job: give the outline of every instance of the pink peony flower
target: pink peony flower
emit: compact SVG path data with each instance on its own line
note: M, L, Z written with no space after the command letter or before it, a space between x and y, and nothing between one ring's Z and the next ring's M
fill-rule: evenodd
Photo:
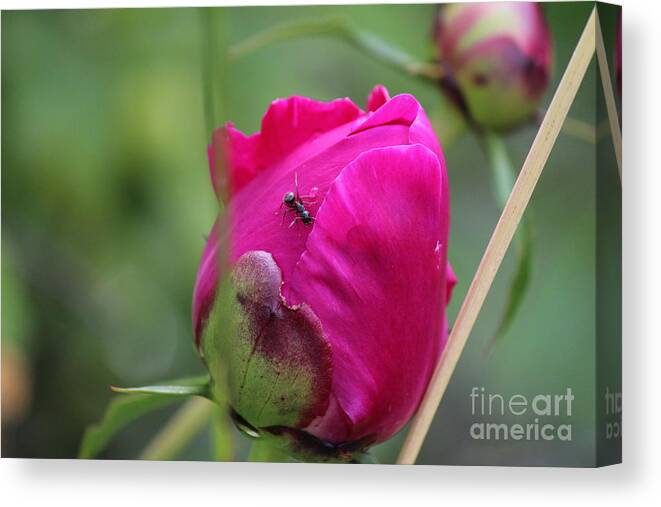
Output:
M552 48L550 36L540 4L533 2L495 2L491 3L475 3L447 4L440 7L434 26L434 33L441 67L445 76L442 82L444 88L463 110L470 120L483 127L495 129L506 129L530 118L535 111L549 83L552 63Z
M196 344L215 384L227 384L230 403L240 424L268 437L284 437L290 449L299 454L326 452L332 458L346 458L354 451L385 440L400 430L416 410L447 339L445 308L456 280L447 261L449 218L449 188L443 153L424 111L414 97L403 94L390 99L384 87L373 89L364 112L346 98L324 103L301 97L274 100L263 118L261 132L246 137L231 124L215 131L209 154L214 191L227 198L226 218L214 225L202 256L193 297L193 325ZM235 296L236 323L223 322L216 309L224 304L217 289L219 274L218 251L227 247ZM311 217L308 224L297 210L282 203L286 193L295 192L295 200ZM226 146L228 173L216 171L218 152L213 146ZM221 331L234 324L232 333Z

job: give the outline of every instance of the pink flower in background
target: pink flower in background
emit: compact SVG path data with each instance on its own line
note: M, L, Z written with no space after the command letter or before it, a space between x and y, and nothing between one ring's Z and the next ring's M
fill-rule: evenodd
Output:
M229 401L241 423L269 436L285 437L296 453L322 448L335 457L386 440L402 428L416 410L447 339L445 310L455 279L447 260L449 220L449 188L442 150L421 105L410 94L390 98L383 87L375 87L369 98L366 112L344 98L325 103L302 97L275 100L266 112L260 132L246 137L231 124L214 132L214 146L227 146L228 172L220 173L217 149L210 148L211 175L216 192L227 199L226 218L215 223L202 257L193 297L193 322L196 344L216 385L227 379ZM218 287L218 250L228 248L234 286L236 317L232 334L224 332L219 309L224 304ZM291 207L282 202L288 192L296 194ZM310 215L309 223L303 220L302 209Z
M496 2L492 3L467 3L442 5L435 20L434 33L440 63L444 77L442 81L444 88L463 110L470 120L483 127L495 129L506 129L530 118L535 111L549 83L552 64L552 45L549 31L540 4L533 2Z

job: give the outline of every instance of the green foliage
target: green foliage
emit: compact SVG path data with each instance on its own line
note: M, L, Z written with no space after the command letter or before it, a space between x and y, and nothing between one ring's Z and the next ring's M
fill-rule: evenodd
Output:
M522 303L530 282L532 266L533 237L530 217L524 216L513 238L513 247L515 251L515 270L510 282L503 313L492 341L490 345L497 343L505 336L513 322ZM489 162L492 178L492 184L497 202L500 210L504 208L515 182L516 174L510 160L504 139L501 135L487 131L482 133L482 139Z
M252 36L230 48L228 55L230 59L239 59L267 46L290 39L310 37L330 37L339 39L352 46L361 52L384 64L404 73L427 80L435 85L440 75L437 65L416 60L414 57L375 34L359 29L352 25L346 16L331 16L326 18L300 20L274 26Z
M520 224L520 229L515 236L516 260L516 265L514 274L511 279L506 300L506 305L500 323L494 336L493 343L496 343L505 336L513 322L522 303L531 280L532 269L533 245L533 237L530 220L525 220Z
M85 431L78 454L78 458L94 458L105 448L113 436L127 424L150 412L174 403L178 400L172 397L149 395L132 395L132 396L113 399L106 411L101 422L90 427Z
M209 385L209 380L207 375L190 380L192 381L183 385L151 385L127 388L121 387L111 386L111 390L117 393L130 394L146 394L172 396L191 396L195 395L210 398Z
M93 458L103 451L114 435L128 424L146 414L174 403L189 395L206 395L208 388L208 377L204 376L170 382L166 385L124 389L120 388L114 388L117 392L134 394L116 397L111 401L99 423L89 427L84 433L78 455L79 458Z

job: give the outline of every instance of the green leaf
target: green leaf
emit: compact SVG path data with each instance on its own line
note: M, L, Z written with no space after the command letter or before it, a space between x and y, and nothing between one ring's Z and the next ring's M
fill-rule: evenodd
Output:
M103 451L115 434L128 424L146 414L174 403L181 400L183 396L187 396L191 394L138 391L127 391L133 393L141 393L115 397L109 404L101 421L89 427L84 433L79 450L79 458L88 459L93 458ZM208 391L208 376L184 379L169 382L167 386L159 386L172 388L177 387L185 388L194 387L198 390L204 385Z
M530 282L532 269L532 264L533 236L529 220L525 220L521 225L515 237L517 252L516 268L510 283L505 309L493 340L494 343L498 342L506 334L515 318L518 310L523 301L528 286Z
M93 458L103 450L115 434L127 424L148 413L176 402L177 398L149 395L136 395L125 397L115 397L108 406L101 422L91 426L85 431L81 444L78 457L82 459L88 459Z
M113 392L125 394L147 394L173 396L192 396L197 395L209 398L208 378L204 384L187 386L179 385L155 385L127 388L111 386Z
M516 317L530 283L532 268L533 235L531 222L529 218L524 217L519 225L513 239L516 257L514 274L511 280L504 311L490 346L498 342L505 336ZM503 209L515 183L516 175L509 158L504 140L501 136L492 132L487 131L483 133L482 138L489 161L492 177L492 182L499 208Z

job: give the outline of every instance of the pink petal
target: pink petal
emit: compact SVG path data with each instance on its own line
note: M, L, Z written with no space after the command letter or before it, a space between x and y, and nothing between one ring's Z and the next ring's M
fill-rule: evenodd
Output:
M335 136L332 140L335 144L323 150L299 165L289 157L260 174L235 196L230 203L228 210L232 225L232 261L251 250L261 250L270 252L281 269L285 286L289 281L294 267L304 250L307 238L313 227L297 221L290 225L296 216L282 207L282 199L286 192L295 190L295 176L298 180L299 195L315 194L315 201L306 206L314 217L331 184L344 168L362 153L373 148L404 144L408 144L409 128L399 125L387 125L346 137L337 138L334 131L319 138L318 142L326 144L325 136Z
M420 105L413 96L406 94L402 94L394 97L373 113L363 122L359 124L352 130L352 135L366 130L372 128L385 125L397 124L409 126L412 124L421 108Z
M444 155L440 143L426 114L422 107L419 107L415 118L410 127L409 140L410 144L422 144L434 152L441 161L442 165L445 166Z
M264 115L260 132L247 136L238 130L230 123L225 127L214 131L212 144L209 148L209 158L211 177L216 193L231 196L242 189L261 171L289 155L304 144L323 134L352 121L359 117L361 113L360 109L348 99L339 99L328 102L320 102L304 97L297 96L274 101ZM222 176L217 157L217 150L225 144L229 153L229 179Z
M291 304L307 302L320 319L333 351L333 395L352 423L346 435L330 431L330 437L349 442L372 434L381 442L400 430L417 408L441 351L445 338L444 316L447 288L446 276L449 206L446 171L432 151L420 144L369 150L348 165L335 181L319 211L305 251L296 267L288 291L283 292ZM313 422L309 429L334 427L330 420ZM336 418L329 410L323 419ZM317 435L328 439L329 433Z
M367 109L369 112L373 112L380 108L383 105L390 100L389 91L382 85L376 85L371 92L368 98L367 105Z
M450 263L448 261L446 271L447 288L446 297L446 305L451 301L455 286L457 285L458 279Z
M442 150L431 124L419 102L412 95L402 94L389 99L362 122L357 122L350 135L353 135L379 126L400 124L410 126L409 144L420 143L432 150L439 158L443 157ZM369 97L368 104L378 102L377 98L380 93L385 93L387 98L387 89L377 86ZM383 92L379 92L379 88L383 88Z
M270 251L282 271L283 279L286 284L305 247L305 243L312 228L299 222L289 227L294 217L290 213L285 217L285 211L281 206L284 193L294 190L294 180L297 175L300 195L310 194L316 186L316 202L307 206L314 216L330 185L344 167L364 151L374 148L409 143L409 128L401 125L387 125L347 137L354 123L348 123L317 137L258 175L230 200L228 207L228 214L231 225L231 261L235 261L246 252L253 250ZM217 250L217 240L227 246L230 242L226 236L219 237L216 224L211 233L201 261L193 299L193 326L197 344L215 296L215 278L217 274L217 264L212 260Z
M196 347L199 347L199 340L215 298L216 288L219 273L218 267L217 254L219 245L218 228L218 222L215 222L212 228L206 243L202 256L198 270L193 295L193 305L192 309L193 329Z

